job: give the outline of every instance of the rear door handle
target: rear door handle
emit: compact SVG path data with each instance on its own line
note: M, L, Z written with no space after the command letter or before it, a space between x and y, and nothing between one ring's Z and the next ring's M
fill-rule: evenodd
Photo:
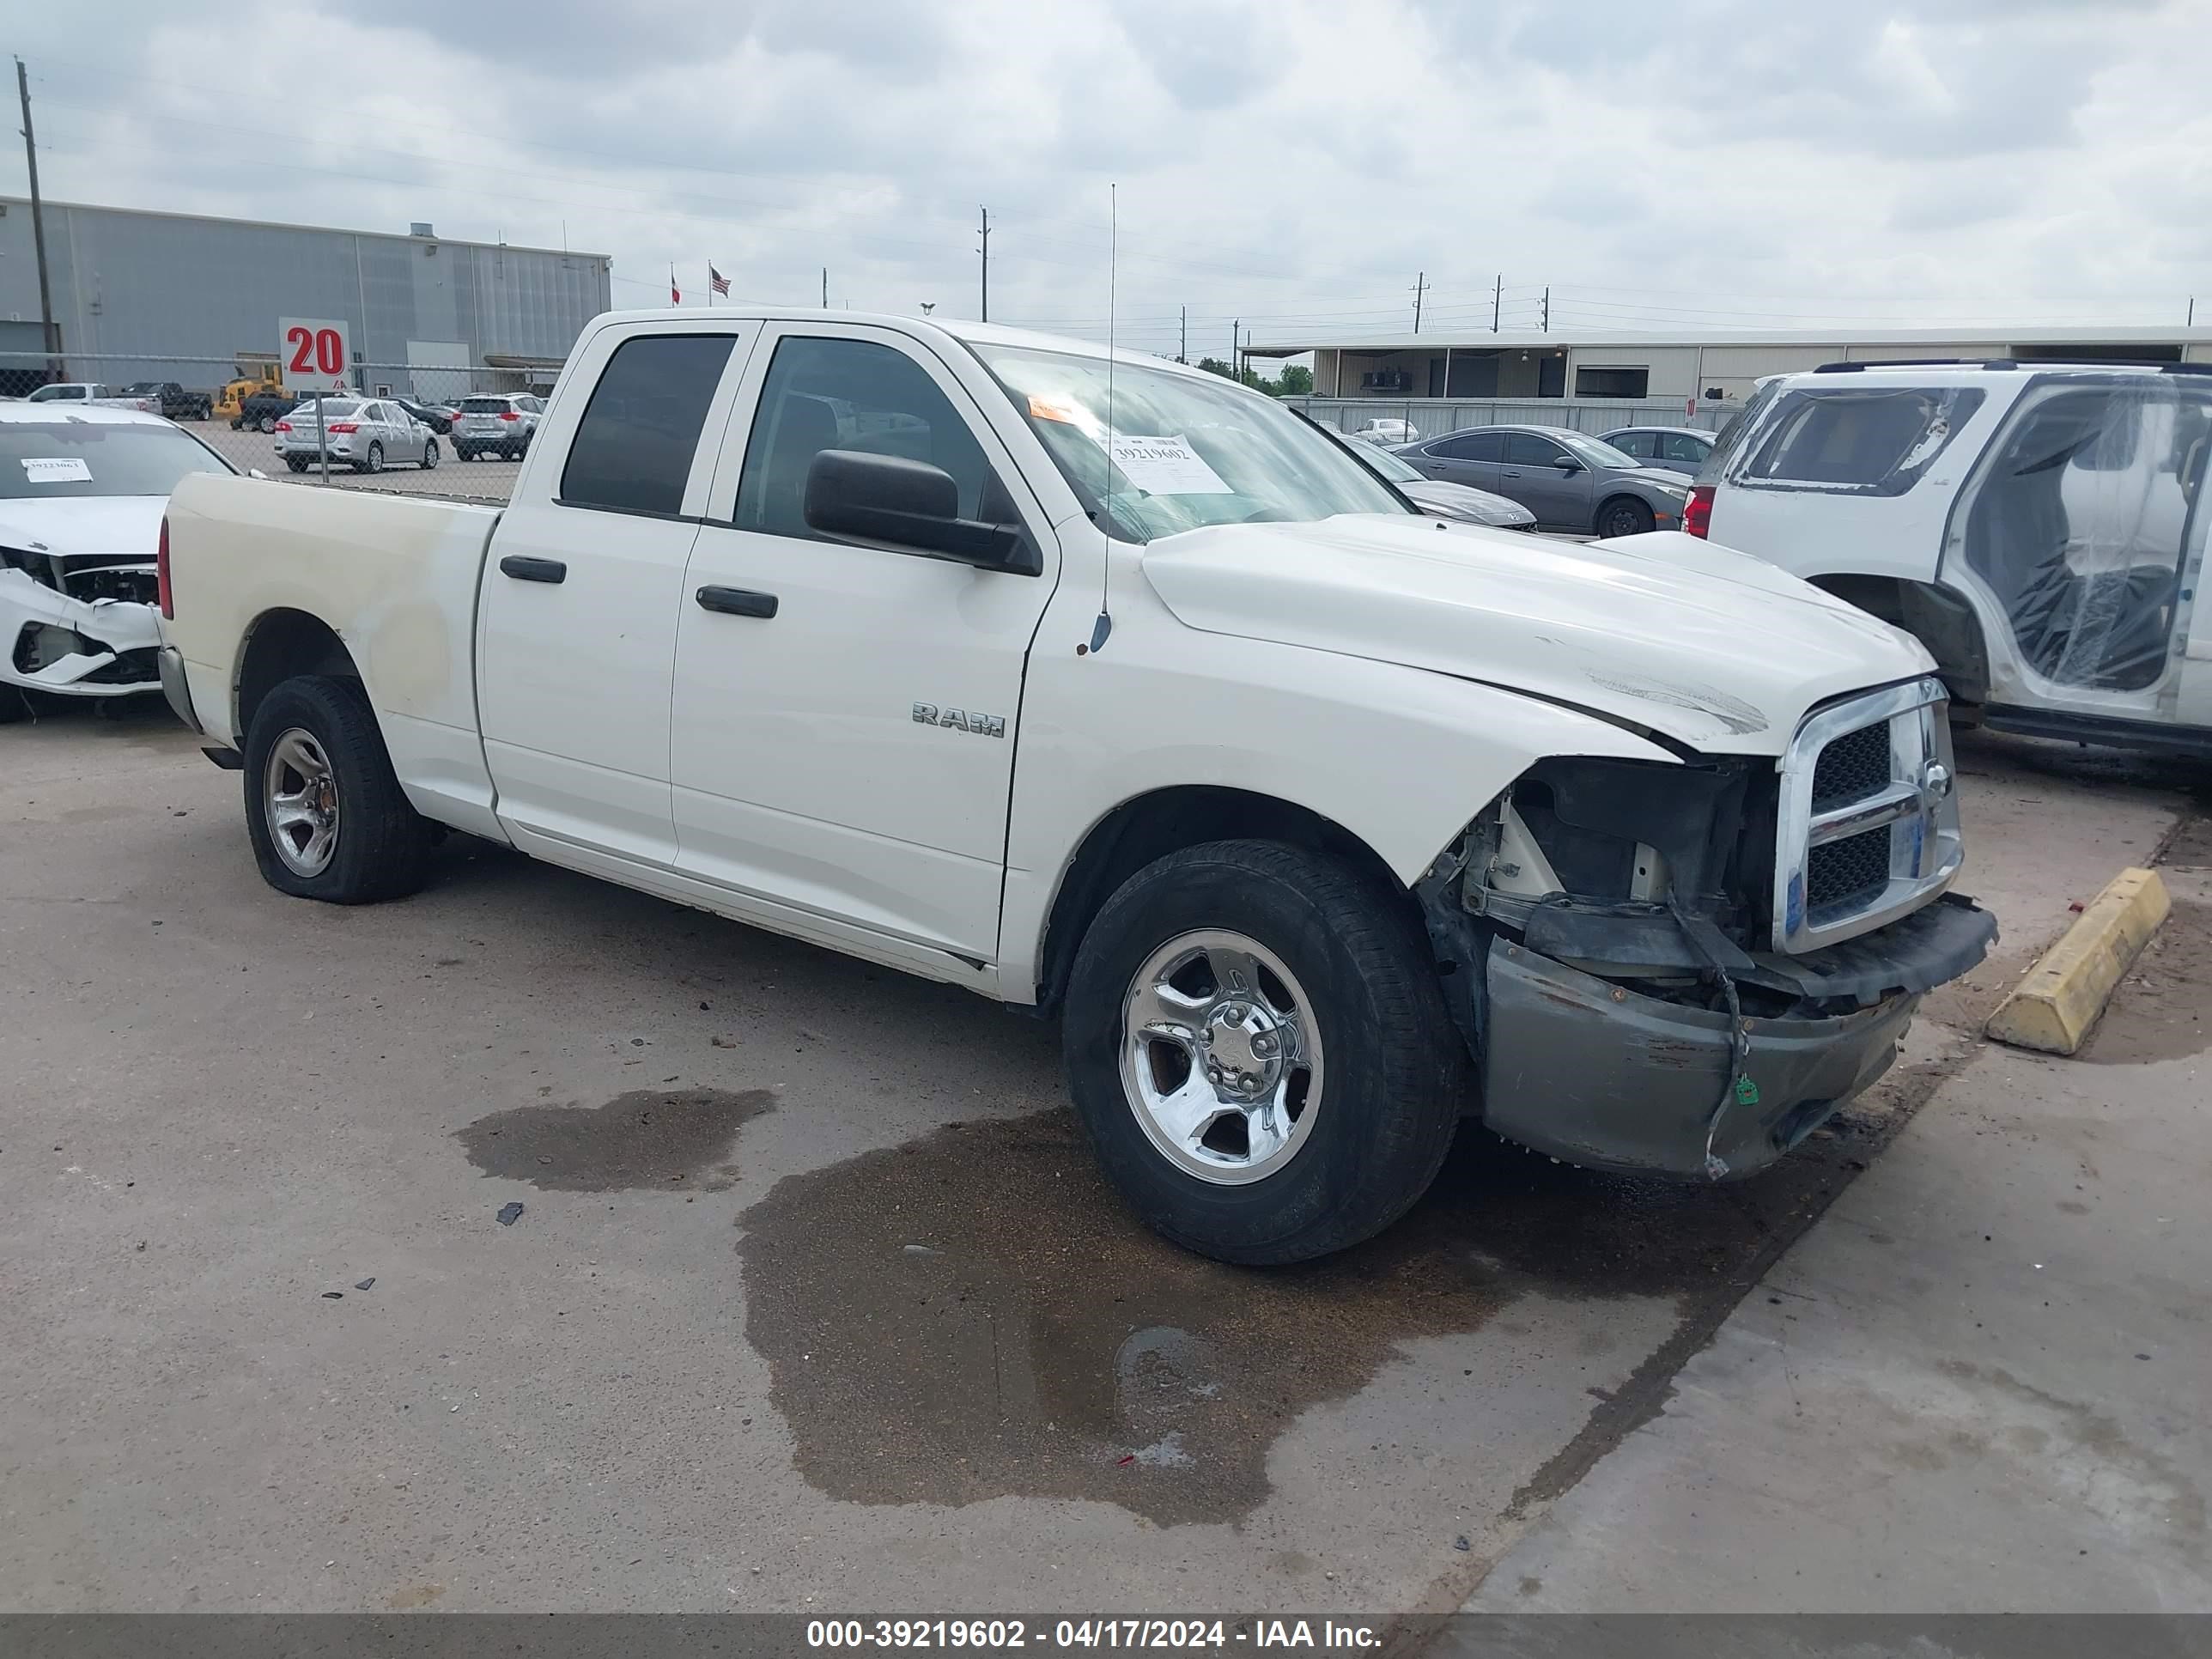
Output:
M566 565L562 561L521 556L511 555L501 558L500 568L502 574L513 579L558 585L565 580Z
M779 605L777 595L760 592L720 586L704 586L696 590L696 599L700 607L720 613L761 618L772 618L776 616Z

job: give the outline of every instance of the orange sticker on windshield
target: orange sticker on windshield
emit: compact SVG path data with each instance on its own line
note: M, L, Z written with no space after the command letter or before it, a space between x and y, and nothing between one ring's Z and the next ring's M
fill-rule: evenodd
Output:
M1029 413L1032 418L1075 424L1081 423L1081 411L1078 406L1071 403L1048 399L1032 394L1028 400Z

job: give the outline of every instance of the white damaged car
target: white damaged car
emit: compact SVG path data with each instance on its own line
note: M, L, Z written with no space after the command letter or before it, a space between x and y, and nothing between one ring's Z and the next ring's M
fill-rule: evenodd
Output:
M188 473L237 471L216 452L165 419L135 411L76 404L0 404L0 724L27 713L26 691L92 699L159 692L156 557L162 516L171 489Z

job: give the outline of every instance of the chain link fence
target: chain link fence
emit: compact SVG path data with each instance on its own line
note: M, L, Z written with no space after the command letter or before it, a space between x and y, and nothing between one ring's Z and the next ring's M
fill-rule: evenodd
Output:
M1319 423L1346 434L1373 428L1372 422L1402 422L1405 432L1387 428L1394 441L1421 441L1467 428L1498 424L1532 424L1563 428L1593 434L1631 426L1675 426L1718 431L1743 405L1738 402L1697 400L1694 413L1686 413L1683 398L1602 399L1581 398L1474 399L1329 398L1315 397L1285 399Z
M350 377L355 391L325 394L319 422L315 404L284 388L272 357L120 356L69 351L52 359L40 353L0 351L0 398L46 403L61 410L86 395L164 416L245 471L316 487L362 489L489 501L507 501L554 372L550 368L356 363Z

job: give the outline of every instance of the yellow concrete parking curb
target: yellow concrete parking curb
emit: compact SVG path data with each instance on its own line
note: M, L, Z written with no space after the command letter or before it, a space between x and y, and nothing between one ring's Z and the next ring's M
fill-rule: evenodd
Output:
M2069 1055L2078 1048L2121 979L2171 909L2164 883L2154 870L2130 867L2114 878L1992 1014L1984 1027L1988 1036L2013 1046Z

